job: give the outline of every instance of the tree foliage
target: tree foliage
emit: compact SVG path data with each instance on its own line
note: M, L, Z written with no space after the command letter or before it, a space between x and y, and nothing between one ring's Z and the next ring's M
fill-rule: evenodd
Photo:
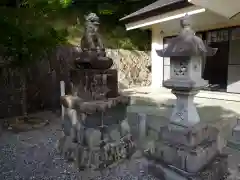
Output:
M37 0L35 5L32 0L27 2L26 1L22 2L21 6L19 7L10 8L2 7L0 13L0 24L1 28L0 31L1 35L0 40L0 47L1 55L4 56L5 62L3 62L5 66L18 67L22 68L27 66L32 62L38 59L49 51L54 48L59 44L64 43L67 32L63 30L60 31L55 29L46 21L49 11L55 9L55 10L61 6L52 6L52 4L48 5L47 2L43 3L44 0L41 0L43 2L38 2Z
M47 20L47 18L52 11L57 11L62 8L66 7L66 4L61 2L57 3L52 1L40 0L31 0L27 1L18 1L18 3L7 3L1 7L0 12L0 27L1 25L0 34L1 32L0 41L0 50L2 61L1 68L16 69L20 70L21 74L21 84L22 94L21 98L22 110L22 114L27 121L28 117L27 108L27 97L26 92L27 70L30 65L36 60L40 60L41 56L45 55L53 50L57 45L62 44L66 41L66 36L67 34L65 30L56 30ZM13 6L9 7L9 4Z
M73 4L84 12L85 11L86 13L90 11L92 11L96 12L101 16L108 16L107 18L111 17L111 21L112 19L114 24L115 23L121 18L126 15L135 11L143 7L156 1L156 0L109 0L74 0L73 3Z
M8 60L5 64L23 67L27 66L28 64L37 59L42 55L56 46L65 42L67 33L66 29L60 30L55 29L51 23L46 19L55 12L61 12L62 10L70 7L76 9L83 14L90 12L97 12L101 19L106 31L117 34L122 34L121 38L125 37L126 33L120 33L125 29L119 27L123 26L119 21L120 18L144 6L153 2L154 0L143 1L141 0L3 0L0 4L1 5L0 14L0 23L1 27L0 31L1 35L0 40L0 48L1 54L5 56L8 59L12 59L11 64ZM128 46L128 41L121 40L124 47ZM115 30L112 29L116 26ZM131 34L131 32L127 33Z
M121 48L135 50L150 50L150 44L149 37L150 33L147 31L136 30L130 31L126 31L124 22L119 21L119 19L148 5L156 1L157 0L74 0L72 6L73 7L83 14L86 14L90 12L93 12L97 13L101 21L101 25L100 29L103 34L106 35L105 40L105 45L110 48Z

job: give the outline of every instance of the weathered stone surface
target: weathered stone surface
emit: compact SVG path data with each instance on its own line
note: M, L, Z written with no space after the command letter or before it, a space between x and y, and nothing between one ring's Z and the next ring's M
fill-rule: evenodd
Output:
M112 108L118 104L128 104L129 100L129 97L119 96L115 98L109 98L106 100L100 100L84 101L80 98L70 95L66 95L61 97L61 102L64 107L68 108L70 107L78 111L79 112L86 113L90 113L106 111L106 109Z
M237 123L232 129L232 135L228 140L227 145L232 148L235 149L240 150L240 120L238 119L237 118Z
M97 70L87 69L88 70L80 69L75 69L70 71L70 77L74 86L71 93L80 97L84 96L84 99L100 99L117 97L118 95L118 73L116 69L101 70Z
M199 92L194 90L189 91L191 90L182 91L184 90L176 90L179 88L174 88L172 91L173 94L177 97L176 104L173 109L172 114L170 118L170 121L174 123L177 123L183 126L187 126L190 127L195 125L199 123L200 122L200 118L193 100L195 95ZM182 80L175 81L179 83L185 84ZM176 82L174 86L179 87L179 86Z
M73 96L68 95L60 97L60 102L65 108L69 108L74 109L80 104L84 101L83 100L77 96Z
M199 180L223 180L227 177L229 172L228 171L228 159L227 161L228 156L226 155L222 155L218 156L200 173L200 176Z
M171 123L167 126L162 127L160 131L161 137L163 140L168 141L175 144L182 144L186 146L193 147L197 146L205 140L216 140L219 132L218 132L217 128L215 128L203 123L199 123L196 125L192 127L184 127L177 124L175 124Z
M110 58L106 57L105 48L101 38L98 31L100 22L99 21L99 17L94 13L89 13L85 18L85 26L83 35L81 39L81 48L83 52L80 54L79 58L75 60L76 66L77 68L92 69L99 69L103 70L108 69L112 66L113 62L114 61Z
M235 140L240 142L240 124L238 124L233 128L232 133L232 135Z
M126 136L124 135L130 134L130 128L127 118L126 118L123 120L122 121L120 125L121 132L120 130L121 137L122 136Z
M91 128L87 128L85 131L85 138L86 144L84 145L90 149L93 149L99 147L101 142L101 134L100 130Z
M219 155L214 158L203 170L197 173L188 173L184 171L182 171L166 164L162 162L155 163L155 161L149 163L148 168L148 173L152 174L156 177L162 180L225 180L228 175L228 169L227 156L225 155Z
M189 173L195 173L201 170L213 157L217 155L218 151L216 142L207 142L203 144L198 146L194 149L189 148L184 146L177 146L166 143L159 142L155 142L155 152L150 153L154 158L163 160L163 161Z
M134 144L132 140L130 129L127 119L119 119L119 115L117 120L110 120L103 115L108 112L109 108L113 110L117 107L129 103L129 98L121 96L101 100L83 101L79 98L69 95L61 96L61 102L65 107L63 121L63 135L58 144L58 149L66 159L74 160L76 165L79 169L90 168L104 168L109 165L116 162L121 159L129 157L134 149ZM96 116L98 117L97 121L92 119L91 116Z
M60 153L68 160L74 160L76 165L80 170L86 168L91 168L95 169L107 167L109 165L121 159L129 157L134 150L135 145L132 141L130 133L131 132L127 133L126 127L120 125L120 129L116 128L107 127L108 130L105 131L105 137L106 138L102 139L102 133L99 129L87 128L86 127L79 130L75 129L77 134L77 141L74 141L74 137L70 134L75 127L73 125L70 127L68 127L70 131L67 135L64 130L63 137L59 141L57 147ZM124 136L121 135L121 131L125 132ZM127 122L122 123L126 124Z

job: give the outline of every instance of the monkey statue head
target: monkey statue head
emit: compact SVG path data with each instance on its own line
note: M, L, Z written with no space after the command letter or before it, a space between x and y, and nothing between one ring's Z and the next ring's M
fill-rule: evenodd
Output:
M100 20L98 16L94 13L89 13L89 14L85 16L85 19L86 27L91 29L91 31L96 32L97 32L100 24Z

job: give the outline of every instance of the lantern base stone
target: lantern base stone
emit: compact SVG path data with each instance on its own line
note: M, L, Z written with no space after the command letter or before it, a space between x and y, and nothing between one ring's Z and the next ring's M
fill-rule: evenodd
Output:
M191 127L199 123L200 122L200 118L195 105L194 102L194 96L200 91L187 90L189 91L181 91L173 89L172 92L177 98L176 101L176 105L174 108L171 116L170 119L171 122L176 123L183 126L184 127Z
M189 147L195 147L202 143L204 141L214 141L217 139L218 133L219 132L217 128L213 127L201 122L196 125L192 127L184 127L180 125L172 123L169 124L169 125L161 127L160 132L162 140L171 142L171 144L175 144L179 145L180 144Z
M186 172L174 167L174 166L166 164L166 163L158 161L158 163L155 162L157 161L152 161L148 166L148 173L150 173L154 176L162 180L224 180L229 175L228 171L227 156L225 155L219 155L215 157L214 157L211 162L208 163L206 167L202 170L196 173L190 173Z

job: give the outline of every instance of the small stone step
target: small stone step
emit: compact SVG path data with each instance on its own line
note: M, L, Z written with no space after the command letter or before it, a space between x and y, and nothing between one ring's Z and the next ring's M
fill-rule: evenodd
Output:
M233 127L232 131L232 135L228 140L227 146L237 150L240 150L240 119L237 119L237 124Z
M188 173L184 171L182 171L178 169L163 163L157 163L157 165L154 161L148 165L148 173L160 179L169 180L217 180L221 180L225 179L228 175L228 167L227 156L223 155L220 155L216 157L201 171L196 173Z
M240 124L237 125L233 128L232 133L233 138L237 141L240 141Z
M184 146L168 144L167 142L156 142L155 145L155 152L149 152L149 156L150 156L155 159L160 160L168 164L170 164L180 169L189 173L196 173L200 171L209 162L218 154L218 150L217 143L216 141L214 142L207 142L198 146L195 148L191 148Z

